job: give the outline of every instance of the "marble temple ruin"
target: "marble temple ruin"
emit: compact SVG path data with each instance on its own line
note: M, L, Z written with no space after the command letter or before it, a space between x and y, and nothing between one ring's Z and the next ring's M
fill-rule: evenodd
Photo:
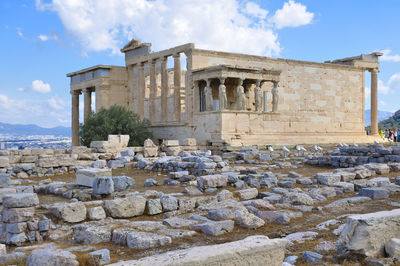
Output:
M197 143L207 145L233 145L313 143L362 142L372 141L378 132L377 111L377 74L379 70L379 52L320 63L197 49L194 44L190 43L157 52L151 52L151 44L133 40L120 50L125 56L125 66L98 65L67 74L70 79L70 90L72 97L72 146L79 146L79 95L84 93L84 121L92 110L92 93L95 93L95 110L116 104L124 106L150 121L154 139L176 139L181 141L186 138L196 138ZM364 126L365 96L365 71L371 72L371 134L367 137Z

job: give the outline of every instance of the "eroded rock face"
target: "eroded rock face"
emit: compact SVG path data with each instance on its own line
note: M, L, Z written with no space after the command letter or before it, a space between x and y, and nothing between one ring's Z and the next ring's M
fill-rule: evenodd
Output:
M146 203L146 199L140 196L136 196L134 197L122 198L118 198L113 200L109 200L105 201L105 205L104 207L107 212L111 217L116 218L128 218L143 215L145 209Z
M51 248L45 249L39 249L32 251L28 258L27 265L30 266L39 266L37 265L46 266L55 266L53 265L62 266L78 266L79 264L75 255L68 251Z
M384 255L385 244L391 239L400 237L400 209L396 209L391 211L386 211L371 213L360 215L352 215L347 218L346 224L337 242L337 252L339 255L352 254L373 257L379 255Z
M200 187L204 189L211 188L219 187L223 187L227 185L228 177L227 175L223 175L217 174L219 175L210 175L202 176L198 178L198 183Z

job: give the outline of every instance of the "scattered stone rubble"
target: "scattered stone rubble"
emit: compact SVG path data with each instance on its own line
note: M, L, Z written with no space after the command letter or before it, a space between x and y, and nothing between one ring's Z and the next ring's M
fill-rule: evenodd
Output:
M1 225L0 230L0 244L0 263L8 264L13 263L33 265L78 265L83 263L79 254L86 253L88 264L103 265L120 260L116 246L134 250L142 257L177 248L183 249L126 262L129 265L146 265L177 256L184 263L224 263L233 264L239 260L235 252L243 253L240 258L255 265L265 265L269 257L270 265L293 265L299 262L314 264L354 261L372 263L387 261L394 263L398 262L400 251L400 208L400 173L400 163L387 156L396 155L398 146L375 145L336 149L327 156L329 149L324 147L325 155L317 157L312 149L288 150L261 151L254 148L216 153L194 149L194 141L186 140L193 149L182 148L177 141L167 140L160 149L147 139L142 150L126 148L109 157L94 157L84 165L71 165L71 170L76 171L74 183L37 179L38 175L26 172L29 178L22 178L8 165L0 176ZM122 167L136 169L145 173L154 173L154 177L139 184L137 176L113 175L114 161L122 162ZM212 246L194 244L205 235L214 245L221 236L228 243ZM328 160L335 163L337 156L344 156L342 168L326 167L319 169ZM368 158L364 163L350 164L347 158L355 155ZM108 142L93 144L97 151L105 152L110 147ZM44 158L49 161L58 156L59 151L51 151ZM311 249L305 250L305 244L313 241L317 242ZM229 237L233 234L242 234L241 240ZM40 202L47 197L53 197L53 202ZM108 248L95 248L101 244ZM377 158L385 158L381 163ZM172 188L177 192L167 192ZM275 236L270 238L261 235ZM321 155L322 148L317 151Z

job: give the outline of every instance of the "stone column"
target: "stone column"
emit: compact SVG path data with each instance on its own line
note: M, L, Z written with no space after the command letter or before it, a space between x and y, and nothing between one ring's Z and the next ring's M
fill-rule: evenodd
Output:
M377 93L378 87L378 79L377 75L378 71L377 69L372 69L371 71L370 69L371 75L371 135L377 135L378 133L378 97Z
M92 89L88 88L87 87L84 91L84 123L86 123L86 121L89 116L91 112L92 106L91 108L92 96Z
M131 80L128 80L129 84L130 82L131 90L132 108L132 110L133 112L138 114L138 72L139 72L137 64L131 66Z
M181 120L181 100L180 96L181 84L181 68L180 55L179 53L173 55L174 61L174 89L175 109L175 120L178 122L182 121Z
M79 95L82 93L79 91L71 91L72 99L72 117L71 121L72 141L72 146L80 146L79 131Z
M237 110L245 110L246 108L246 96L244 92L243 81L244 80L240 78L239 77L238 82L239 80L238 85L236 89L237 95Z
M192 74L191 72L193 63L192 60L192 50L190 50L183 52L186 56L186 64L185 85L185 114L184 119L190 121L190 123L192 122L193 114L196 111L200 111L194 106L197 106L197 102L195 102L195 98L197 98L197 94L196 97L194 93L194 88L196 85L194 81L193 80Z
M279 81L273 81L272 96L272 112L277 112L278 110L279 95L278 91L278 87Z
M165 57L161 59L161 117L162 117L161 121L165 124L168 120L168 81L167 62L167 57Z
M213 98L211 84L211 79L207 79L206 82L207 84L205 88L204 89L205 107L205 111L213 111Z
M152 60L151 62L150 71L150 109L149 111L150 115L150 119L151 123L155 123L156 115L156 104L155 99L157 95L157 86L156 67L156 60Z
M138 72L138 87L137 85L138 91L137 110L138 115L142 118L144 117L144 105L145 87L145 83L144 66L144 62L143 62L139 65Z
M227 100L226 89L225 82L226 78L222 77L218 79L220 80L219 90L219 110L223 110L227 109Z

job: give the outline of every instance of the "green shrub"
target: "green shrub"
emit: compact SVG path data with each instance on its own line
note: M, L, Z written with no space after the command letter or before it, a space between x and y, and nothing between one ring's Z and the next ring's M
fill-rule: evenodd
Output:
M124 107L118 105L114 105L107 109L101 108L99 112L90 114L85 123L80 125L80 135L82 144L89 147L92 140L93 141L103 141L108 139L108 135L130 135L129 146L142 146L145 139L150 138L152 135L149 129L150 123L147 119L140 119L139 115L136 114Z

